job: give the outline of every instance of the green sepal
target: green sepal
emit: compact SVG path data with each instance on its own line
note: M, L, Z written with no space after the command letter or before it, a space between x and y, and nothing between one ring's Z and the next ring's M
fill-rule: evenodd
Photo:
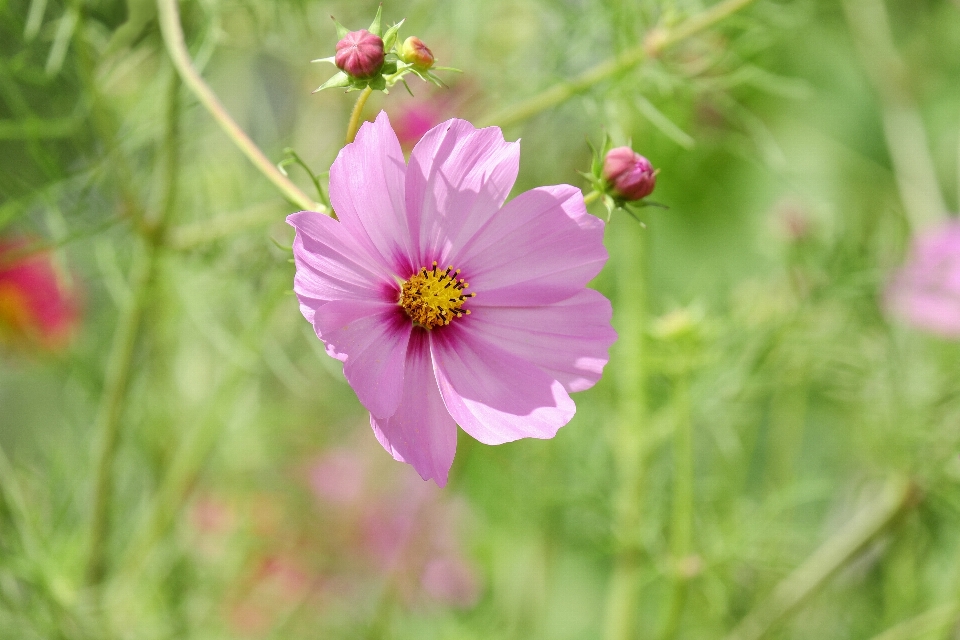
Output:
M338 40L344 38L349 32L349 30L341 24L331 15L331 19L334 21L338 37Z
M384 42L384 48L388 53L395 45L397 42L399 29L406 19L404 19L387 29L382 38Z
M376 15L368 30L371 33L379 37L382 35L382 25L381 21L382 11L382 2L378 7Z
M400 80L403 84L411 97L414 97L414 95L408 84L405 79L401 78Z
M397 61L386 61L382 66L380 72L381 75L391 75L397 72Z
M463 71L459 69L451 67L441 66L432 66L430 70L433 71L447 71L459 73L463 73Z
M330 56L330 57L311 60L311 63L324 62L328 62L332 64L336 64L335 61L335 56Z
M329 79L312 93L316 93L322 90L330 88L334 88L349 87L352 83L352 79L349 75L342 71L340 71Z
M368 85L371 89L376 90L382 91L386 89L386 79L381 75L379 75L369 80Z

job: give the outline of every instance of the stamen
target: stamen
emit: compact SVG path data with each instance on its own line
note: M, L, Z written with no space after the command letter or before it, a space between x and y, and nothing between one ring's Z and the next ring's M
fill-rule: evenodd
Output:
M398 302L414 323L427 329L448 325L452 321L471 312L461 308L468 297L473 297L474 294L463 295L462 290L469 286L462 277L458 279L461 270L449 265L444 272L439 270L437 261L433 261L431 267L422 267L406 281L402 283Z

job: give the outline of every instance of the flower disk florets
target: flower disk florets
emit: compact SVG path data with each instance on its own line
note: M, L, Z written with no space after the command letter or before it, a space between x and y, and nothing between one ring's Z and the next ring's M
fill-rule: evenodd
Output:
M469 315L471 311L462 309L464 302L475 294L465 294L464 291L469 285L463 278L457 279L460 270L453 271L453 266L448 266L446 270L439 270L435 260L430 270L425 267L402 283L399 303L414 323L429 330L439 326L449 325L453 319Z

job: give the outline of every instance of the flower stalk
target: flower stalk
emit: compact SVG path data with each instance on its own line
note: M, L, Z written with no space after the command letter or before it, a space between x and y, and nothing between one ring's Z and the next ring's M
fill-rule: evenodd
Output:
M674 451L674 475L669 547L672 561L671 586L667 609L660 636L664 640L675 638L686 598L691 571L686 565L690 557L693 520L693 465L692 424L689 371L683 371L677 378L673 399L675 418L673 447Z
M361 91L353 108L348 125L346 137L346 143L348 144L353 142L359 129L361 122L361 115L364 107L373 90L368 86Z
M627 640L634 637L636 618L641 549L639 535L644 465L643 436L647 415L645 380L644 322L646 311L646 279L645 260L647 233L642 228L636 236L626 230L614 235L619 244L617 256L618 307L617 312L619 339L616 352L620 361L617 367L617 412L614 431L611 435L611 446L617 482L615 489L611 532L615 549L614 564L607 595L605 640Z
M161 205L155 219L138 228L141 236L135 251L129 277L131 293L122 311L114 334L106 371L103 393L94 428L99 438L99 450L96 467L89 546L85 580L87 584L96 587L107 574L106 554L111 516L110 511L114 493L113 468L120 441L121 423L129 382L133 368L135 348L142 330L142 321L150 287L155 274L157 261L164 241L167 220L174 209L179 180L179 137L180 79L174 74L169 91L169 97L166 148L166 188Z

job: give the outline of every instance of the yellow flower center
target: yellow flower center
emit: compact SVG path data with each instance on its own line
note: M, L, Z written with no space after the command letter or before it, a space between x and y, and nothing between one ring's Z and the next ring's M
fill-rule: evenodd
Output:
M451 265L444 271L439 270L435 260L430 270L425 267L402 283L399 302L414 323L428 329L450 324L452 320L471 313L461 308L465 300L475 294L465 294L464 290L470 286L462 279L456 279L461 270L454 271Z

